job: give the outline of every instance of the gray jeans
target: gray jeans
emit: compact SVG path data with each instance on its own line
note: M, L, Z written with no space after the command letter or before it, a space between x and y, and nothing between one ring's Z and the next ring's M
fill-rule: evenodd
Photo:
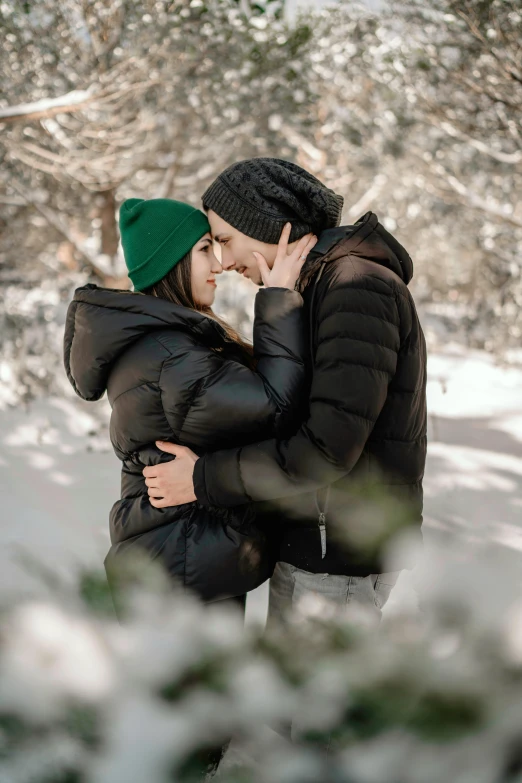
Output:
M292 613L299 610L299 604L305 612L334 615L346 612L348 607L363 620L376 624L380 622L383 608L401 572L400 571L370 575L365 577L310 573L283 562L278 562L270 582L267 630L273 630L285 625ZM275 730L288 740L295 739L295 734L299 732L300 717L296 716L291 726L281 726ZM327 755L331 749L332 741L330 735L320 745Z
M355 576L333 575L321 573L316 574L305 571L283 562L278 562L270 582L267 628L285 623L290 615L301 605L304 611L310 610L314 611L313 602L317 602L318 609L336 613L348 607L360 609L362 614L378 622L381 618L382 610L401 572L400 571L364 576Z

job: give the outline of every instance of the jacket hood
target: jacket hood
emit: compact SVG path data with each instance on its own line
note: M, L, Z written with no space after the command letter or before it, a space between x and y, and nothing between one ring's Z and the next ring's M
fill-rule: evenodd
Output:
M104 394L112 367L120 355L149 331L165 328L173 328L193 333L211 347L222 345L226 334L219 324L203 314L149 295L103 288L90 284L77 289L67 311L64 338L64 363L68 379L79 396L90 401L98 400Z
M324 263L349 254L361 257L388 268L400 277L407 286L413 275L413 263L405 248L379 223L377 214L368 212L353 225L348 225L324 230L320 235L317 243L309 255L307 265L311 272L318 262ZM305 272L308 280L310 276L307 268Z

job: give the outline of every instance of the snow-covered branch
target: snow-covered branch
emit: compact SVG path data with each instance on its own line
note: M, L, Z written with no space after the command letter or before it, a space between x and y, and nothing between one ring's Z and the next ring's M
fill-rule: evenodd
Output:
M75 238L73 233L62 216L47 206L39 202L31 196L23 186L16 182L11 181L10 186L24 199L25 203L33 207L47 222L51 226L63 236L71 245L77 254L104 283L107 278L107 272L98 265L94 256L80 246Z
M430 123L439 128L453 138L461 139L480 152L500 162L510 164L516 164L522 162L522 150L518 150L510 153L499 150L479 139L475 139L453 125L449 122L445 121L440 122L433 118Z
M516 227L522 229L522 220L513 214L512 205L508 205L508 209L497 203L494 199L481 196L466 185L453 174L447 171L442 165L435 162L430 162L429 167L433 172L445 182L472 208L480 210L497 219L499 219Z
M55 98L45 98L35 101L2 108L0 108L0 122L13 122L19 120L29 120L45 118L61 113L77 111L85 106L94 99L94 89L92 86L85 90L76 90Z

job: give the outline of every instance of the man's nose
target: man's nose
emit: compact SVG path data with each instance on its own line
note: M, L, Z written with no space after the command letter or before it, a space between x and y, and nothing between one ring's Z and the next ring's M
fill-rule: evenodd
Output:
M222 250L222 254L221 263L223 270L228 271L233 270L236 266L235 261L231 255L227 253Z

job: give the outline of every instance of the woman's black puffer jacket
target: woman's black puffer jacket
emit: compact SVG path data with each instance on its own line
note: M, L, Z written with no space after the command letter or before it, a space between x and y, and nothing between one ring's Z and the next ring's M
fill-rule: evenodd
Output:
M255 305L254 343L255 371L249 368L245 353L215 320L205 315L152 296L88 285L77 289L67 312L64 342L64 359L67 375L77 394L85 400L98 400L106 390L111 408L110 436L114 450L122 463L121 499L114 504L110 516L111 548L105 562L108 572L122 552L138 545L207 602L242 594L256 587L269 577L273 566L266 534L256 525L254 512L249 505L225 509L192 503L158 510L150 504L142 468L173 458L155 447L156 439L188 446L199 455L209 450L245 445L275 435L284 437L298 427L299 405L305 382L306 335L301 294L277 287L259 290Z

